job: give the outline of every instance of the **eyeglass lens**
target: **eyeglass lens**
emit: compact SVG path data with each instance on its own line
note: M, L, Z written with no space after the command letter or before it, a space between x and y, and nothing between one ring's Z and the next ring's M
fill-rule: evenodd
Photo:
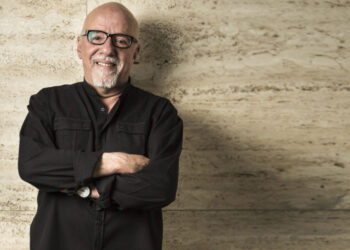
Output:
M100 45L104 44L107 39L107 34L103 32L97 31L88 31L87 36L88 41L91 43L96 45ZM122 48L126 48L130 47L132 42L130 37L122 35L111 35L112 41L113 44L117 47Z

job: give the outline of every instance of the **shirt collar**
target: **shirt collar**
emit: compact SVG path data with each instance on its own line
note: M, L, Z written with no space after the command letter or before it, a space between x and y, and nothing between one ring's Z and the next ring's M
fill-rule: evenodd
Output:
M95 97L95 98L99 98L99 96L97 92L94 87L93 87L88 83L86 82L85 77L82 86L83 84L83 87L89 95ZM129 77L128 81L123 88L121 92L121 96L126 96L131 88L131 78Z

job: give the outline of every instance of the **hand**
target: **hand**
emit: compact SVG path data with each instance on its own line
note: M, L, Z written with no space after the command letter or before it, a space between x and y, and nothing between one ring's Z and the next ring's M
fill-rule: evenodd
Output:
M90 197L94 199L98 199L100 196L96 187L94 185L91 189Z
M110 152L108 153L103 153L103 154L94 172L93 177L97 177L115 174L126 174L135 173L143 169L149 163L149 159L143 155L129 154L121 152Z

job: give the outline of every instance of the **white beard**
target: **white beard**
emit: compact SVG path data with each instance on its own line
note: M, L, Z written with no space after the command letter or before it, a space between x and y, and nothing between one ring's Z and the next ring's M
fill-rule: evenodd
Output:
M117 58L100 55L96 55L92 57L92 77L93 85L99 88L108 89L110 89L116 87L118 79L119 73L118 75L118 71L120 67L120 62L116 59ZM94 66L94 62L98 60L105 60L112 63L116 64L116 68L114 71L110 72L105 72L97 70Z
M108 73L100 72L96 70L94 70L92 71L92 75L93 85L96 87L106 89L110 89L116 87L118 79L118 74L116 70L116 72Z

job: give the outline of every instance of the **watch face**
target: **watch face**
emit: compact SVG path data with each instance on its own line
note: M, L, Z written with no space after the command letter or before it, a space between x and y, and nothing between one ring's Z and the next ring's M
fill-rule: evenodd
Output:
M90 194L90 188L86 186L82 187L77 191L77 193L78 195L83 198L87 198Z

